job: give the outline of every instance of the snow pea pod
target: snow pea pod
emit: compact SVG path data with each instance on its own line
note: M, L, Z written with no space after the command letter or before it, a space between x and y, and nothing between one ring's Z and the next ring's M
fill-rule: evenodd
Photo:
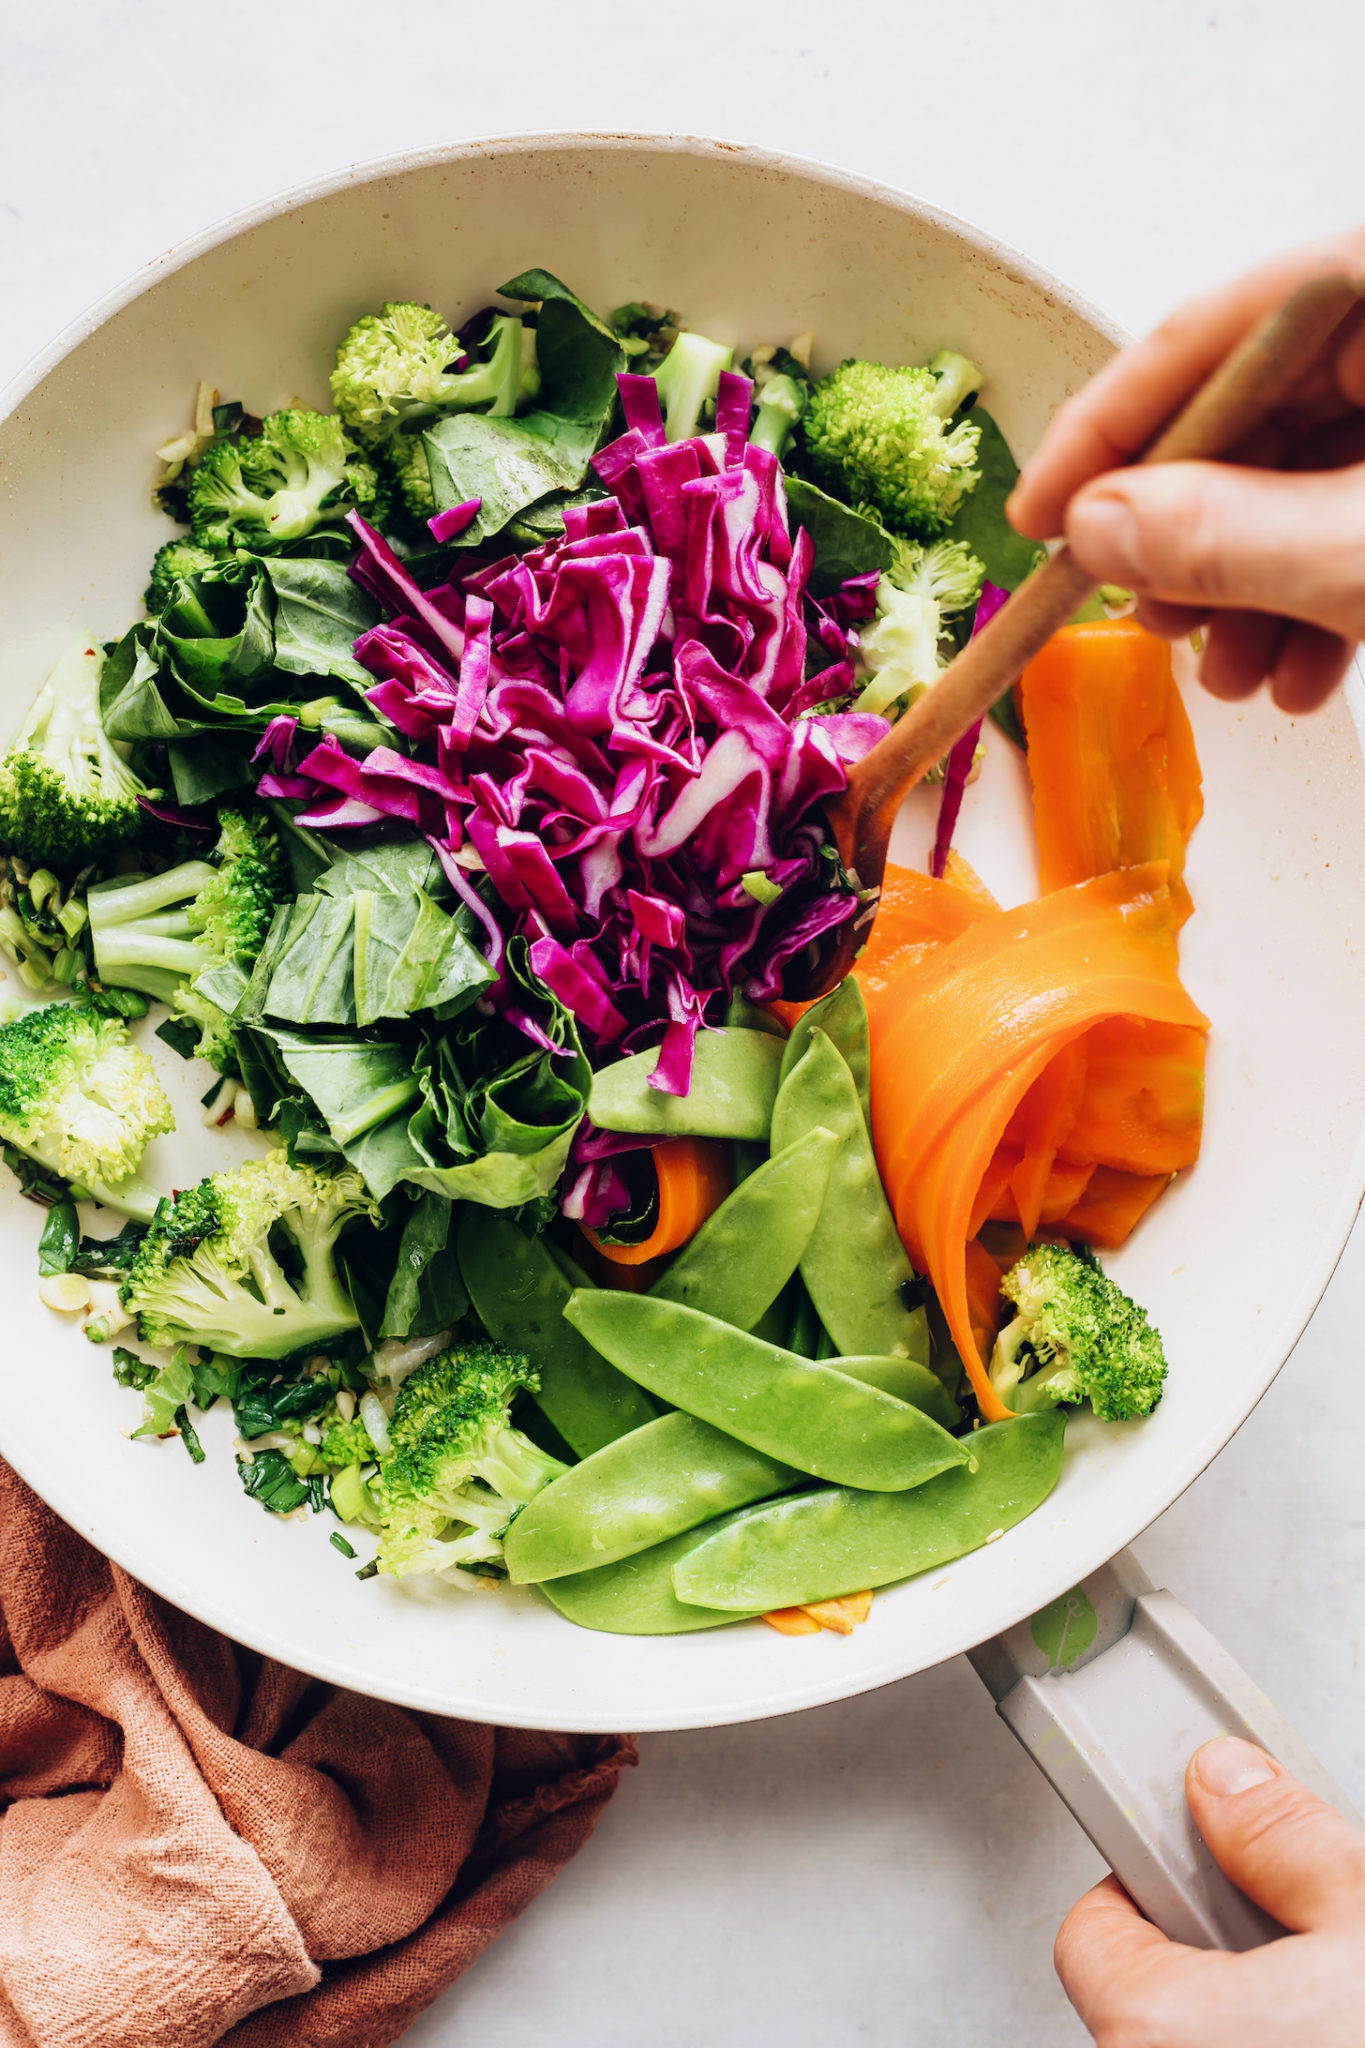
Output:
M876 1490L914 1487L949 1467L967 1462L968 1450L922 1411L842 1372L801 1359L693 1309L643 1296L580 1288L571 1296L564 1315L606 1358L653 1393L761 1451L817 1477Z
M514 1583L537 1582L607 1565L712 1520L719 1515L803 1483L804 1475L789 1465L767 1457L692 1416L677 1412L663 1416L600 1450L542 1489L512 1522L504 1540L505 1561Z
M753 1328L792 1277L820 1215L838 1141L832 1133L815 1128L775 1155L732 1191L649 1289L651 1297L690 1306L745 1331Z
M581 1626L599 1631L631 1635L659 1635L676 1634L728 1625L746 1618L742 1613L712 1609L678 1600L673 1583L674 1569L708 1530L684 1532L668 1541L605 1566L547 1581L539 1589L564 1617Z
M816 1361L848 1377L877 1388L922 1411L947 1429L955 1429L961 1421L961 1409L947 1392L938 1376L920 1360L889 1357L830 1355Z
M679 1600L710 1610L754 1612L832 1597L916 1575L975 1549L1028 1516L1051 1493L1062 1467L1064 1420L1055 1410L985 1427L970 1438L974 1466L945 1472L912 1492L891 1493L824 1487L733 1515L677 1559L673 1580Z
M457 1255L464 1284L490 1336L525 1352L540 1371L541 1384L534 1400L575 1453L584 1457L655 1418L658 1407L636 1383L616 1370L562 1316L574 1288L540 1238L529 1237L505 1214L471 1202L463 1207L457 1238Z
M742 1443L694 1416L675 1411L605 1446L541 1490L514 1519L504 1541L505 1561L514 1582L534 1582L600 1567L664 1541L729 1511L806 1483L805 1474ZM940 1421L956 1421L958 1412L925 1366L907 1360L866 1358L838 1360L839 1371L920 1407Z
M700 1033L696 1044L690 1089L686 1096L673 1096L648 1085L659 1057L653 1048L616 1062L594 1075L588 1102L588 1118L601 1129L662 1136L687 1135L759 1140L768 1136L785 1041L767 1031L730 1028Z
M740 993L736 993L727 1005L725 1026L759 1030L785 1041L788 1034L786 1026L777 1015L762 1005L754 1002Z
M823 1030L845 1061L852 1074L865 1121L870 1131L870 1038L866 1007L859 982L851 974L827 995L810 1007L795 1023L784 1047L780 1083L795 1068L810 1046L815 1029Z
M821 1215L801 1258L801 1272L817 1313L841 1353L909 1354L921 1340L913 1311L906 1307L901 1288L914 1277L884 1192L852 1072L830 1038L817 1027L803 1056L782 1082L774 1110L772 1144L781 1150L814 1127L833 1130L839 1141Z

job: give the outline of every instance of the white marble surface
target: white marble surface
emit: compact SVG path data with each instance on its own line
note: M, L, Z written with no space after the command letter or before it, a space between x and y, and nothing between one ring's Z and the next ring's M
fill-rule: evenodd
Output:
M561 127L692 130L820 156L919 193L1027 251L1137 330L1179 296L1261 253L1365 215L1358 135L1365 20L1356 0L1299 0L1293 11L1258 0L980 0L968 10L869 0L855 10L791 0L776 10L697 0L680 9L625 0L464 8L418 0L386 13L360 0L241 0L228 12L181 0L110 9L96 0L50 0L43 10L7 8L0 75L0 382L72 315L163 247L241 205L342 162L472 135ZM1082 2038L1049 1969L1053 1928L1098 1865L961 1662L849 1703L771 1724L652 1738L588 1848L535 1908L408 2035L412 2048L515 2048L544 2035L563 2048L844 2043L1055 2048ZM1216 1465L1137 1547L1150 1573L1182 1595L1263 1683L1358 1803L1365 1806L1365 1724L1359 1711L1365 1568L1357 1378L1365 1295L1365 1237L1358 1233L1314 1323L1271 1393Z

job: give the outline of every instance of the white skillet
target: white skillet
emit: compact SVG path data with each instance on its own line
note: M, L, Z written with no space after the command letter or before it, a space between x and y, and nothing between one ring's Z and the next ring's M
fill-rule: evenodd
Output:
M1074 1424L1063 1481L1045 1507L999 1542L929 1577L878 1594L870 1621L850 1638L784 1639L757 1623L679 1639L625 1639L576 1631L529 1592L420 1598L389 1582L358 1583L328 1542L325 1517L302 1527L273 1521L239 1491L226 1416L206 1420L207 1465L195 1469L176 1443L128 1442L137 1398L112 1384L106 1357L37 1302L34 1249L40 1218L6 1180L0 1191L0 1453L88 1540L181 1608L253 1647L339 1684L434 1711L531 1727L642 1730L720 1724L795 1710L878 1686L998 1637L1096 1571L1170 1504L1227 1442L1290 1353L1334 1268L1365 1188L1365 784L1358 683L1309 721L1189 694L1208 801L1188 868L1198 912L1184 939L1186 980L1213 1020L1204 1155L1112 1266L1163 1329L1171 1364L1169 1393L1151 1421L1127 1428ZM1053 279L955 219L848 175L754 150L684 138L552 135L470 144L343 172L244 213L154 263L60 337L0 401L0 726L14 725L56 656L77 632L111 637L135 616L148 561L170 528L149 502L156 445L187 423L198 378L260 412L298 395L325 404L330 349L352 318L390 296L428 299L455 320L484 303L499 281L540 262L601 307L642 296L684 308L693 325L746 346L814 331L819 366L851 353L911 361L946 343L987 366L987 399L1019 455L1121 339L1103 318ZM999 737L963 813L962 849L1007 901L1034 887L1025 774ZM153 1178L181 1183L224 1156L224 1141L198 1129L197 1097L208 1078L153 1041L185 1128L148 1157ZM894 856L922 863L931 835L932 796L916 793L900 823ZM1046 1714L1085 1673L1047 1681ZM1210 1922L1200 1939L1240 1939Z

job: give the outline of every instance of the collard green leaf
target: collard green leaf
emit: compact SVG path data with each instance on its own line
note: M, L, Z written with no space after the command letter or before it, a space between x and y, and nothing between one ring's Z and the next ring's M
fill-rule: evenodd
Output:
M210 803L224 794L241 789L255 782L249 759L254 741L247 735L238 744L209 732L201 732L187 738L170 740L167 748L177 804L187 807Z
M48 1211L38 1245L39 1275L45 1277L65 1273L72 1267L80 1241L79 1221L74 1203L68 1200L54 1204Z
M512 518L548 494L574 491L582 484L600 440L602 423L585 423L538 411L516 418L495 418L469 413L452 414L424 434L436 507L441 510L476 497L482 501L479 515L459 537L459 544L471 546L500 532Z
M426 840L410 838L346 852L333 859L313 884L319 893L340 897L350 895L360 889L385 890L398 895L418 889L439 900L451 895L439 859Z
M101 675L101 710L106 733L115 741L134 742L172 738L180 732L180 723L167 705L160 689L160 668L153 654L148 636L150 628L134 627L115 648Z
M552 494L574 493L587 481L590 461L608 424L616 398L616 373L626 366L626 355L614 331L549 272L532 268L501 287L504 297L540 301L535 337L542 384L536 408L512 419L468 413L450 415L423 433L438 510L478 497L482 502L478 518L459 536L459 546L471 546L501 531L512 520Z
M233 561L184 580L177 587L177 599L159 616L153 649L159 662L199 693L233 682L241 684L266 676L273 666L274 646L269 585L258 560Z
M813 595L825 596L851 577L888 568L894 558L895 542L879 522L836 499L802 477L788 476L785 481L791 523L806 528L816 552L810 586Z
M459 1272L451 1228L454 1209L452 1203L434 1192L423 1190L417 1195L404 1222L393 1276L388 1290L379 1337L398 1338L429 1335L451 1327L466 1313L470 1301Z
M257 1024L253 1028L257 1036L267 1039L283 1069L316 1106L334 1141L344 1149L401 1113L421 1093L408 1046L350 1036L308 1037L294 1031ZM370 1184L378 1198L390 1192Z
M301 1025L352 1025L357 1021L354 994L354 942L355 900L311 895L298 898L281 914L287 921L273 926L268 938L269 952L261 955L267 966L253 974L252 1003L262 1014Z
M363 690L372 684L373 678L352 655L353 642L378 621L378 607L349 576L344 563L317 559L271 557L263 565L275 598L274 633L274 665L293 674L337 677Z
M947 538L964 542L983 563L988 581L1013 591L1045 555L1041 545L1018 534L1005 518L1004 505L1018 478L1018 467L1004 437L992 416L977 404L965 416L981 429L978 459L981 479L963 502L948 530Z
M616 399L615 375L626 367L626 354L615 331L547 270L532 267L499 288L503 297L540 303L536 329L536 354L542 380L539 409L561 418L602 425Z
M364 1026L386 1018L402 1018L439 1005L446 1017L454 1016L497 977L454 920L419 888L400 895L360 890L354 897L354 1004L357 1021Z
M438 1006L446 1019L458 1015L496 976L465 932L463 907L453 916L408 878L434 858L424 846L415 857L409 844L338 862L319 879L319 892L297 898L286 915L278 913L254 971L246 1011L300 1025L369 1026L383 1019L399 1020ZM344 881L358 882L367 872L380 886L339 888Z

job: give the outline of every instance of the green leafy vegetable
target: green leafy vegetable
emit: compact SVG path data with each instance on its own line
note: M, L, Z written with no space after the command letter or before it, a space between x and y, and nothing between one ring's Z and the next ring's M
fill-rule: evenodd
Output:
M79 1241L79 1224L75 1205L68 1199L55 1204L48 1212L38 1245L39 1273L44 1277L70 1271L76 1258Z
M992 416L978 404L965 417L980 431L976 459L981 478L962 503L946 529L946 538L964 543L983 564L987 581L1013 591L1046 554L1038 542L1019 535L1006 520L1004 506L1019 476L1018 467L1004 437Z
M452 1327L468 1312L469 1298L461 1277L450 1228L455 1206L436 1192L423 1190L416 1195L403 1225L395 1270L385 1302L380 1334L381 1339L428 1336Z
M852 576L888 570L896 556L896 541L872 515L852 508L802 477L790 476L785 479L788 507L793 524L807 529L816 553L810 588L815 596L827 595Z
M535 339L542 381L538 405L514 418L466 412L450 414L424 431L434 505L441 510L477 497L482 502L478 516L459 537L459 546L471 546L500 532L513 519L551 494L576 491L584 483L616 402L615 374L626 366L627 354L611 328L547 271L532 268L500 287L504 297L539 302Z

